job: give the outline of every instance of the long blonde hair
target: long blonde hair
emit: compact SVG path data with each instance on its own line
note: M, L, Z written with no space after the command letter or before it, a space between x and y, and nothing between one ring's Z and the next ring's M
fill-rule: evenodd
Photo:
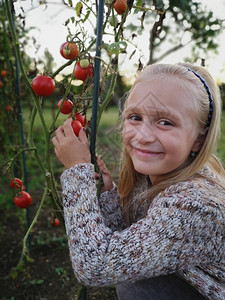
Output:
M131 90L131 94L135 85L141 81L150 81L154 79L162 79L167 80L176 79L177 87L190 96L194 101L193 110L197 116L199 127L199 132L206 135L206 137L201 148L201 149L195 158L188 157L185 163L177 169L160 177L154 185L147 192L147 199L150 201L160 192L164 190L171 185L188 179L196 173L197 173L206 163L220 180L217 179L217 184L220 184L225 190L225 172L222 165L219 160L214 154L216 150L218 138L220 134L221 102L220 91L209 72L203 67L199 66L195 66L191 64L180 63L175 65L169 64L154 64L146 67L139 75L135 81ZM131 158L124 148L123 150L122 159L122 165L118 187L120 195L120 199L124 218L129 223L129 217L130 195L140 175L135 170ZM188 70L188 68L198 73L205 81L211 92L213 100L213 113L210 125L207 129L206 125L209 113L209 96L201 80ZM128 98L126 102L130 101L128 96Z

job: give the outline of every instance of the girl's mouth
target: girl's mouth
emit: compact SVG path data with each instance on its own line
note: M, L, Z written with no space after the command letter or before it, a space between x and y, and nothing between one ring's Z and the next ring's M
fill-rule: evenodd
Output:
M138 148L134 148L136 154L141 157L145 158L152 157L156 157L163 154L163 152L150 150L146 150Z

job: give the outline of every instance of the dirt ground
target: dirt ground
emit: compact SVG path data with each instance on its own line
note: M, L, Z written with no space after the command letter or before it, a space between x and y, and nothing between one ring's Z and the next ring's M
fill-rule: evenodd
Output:
M23 271L18 273L17 278L13 279L10 275L13 268L17 265L22 249L22 241L25 232L26 222L23 224L17 214L15 208L8 210L0 209L0 293L0 300L16 300L39 299L37 300L56 299L64 300L71 299L78 299L77 294L80 287L73 273L69 256L67 241L64 231L61 225L57 227L52 227L50 223L51 217L51 208L45 207L42 211L39 218L32 231L31 236L31 258L35 261L26 263ZM86 299L107 300L105 299L113 300L117 299L115 288L87 288L87 292ZM31 216L35 213L35 209L34 205L30 210Z

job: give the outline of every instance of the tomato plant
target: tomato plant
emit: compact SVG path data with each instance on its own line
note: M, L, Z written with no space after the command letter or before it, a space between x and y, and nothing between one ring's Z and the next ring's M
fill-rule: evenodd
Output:
M35 77L32 82L32 88L36 95L44 97L50 96L54 91L55 89L55 83L53 79L51 77L42 75L39 75Z
M18 178L15 178L11 180L10 185L12 188L21 189L23 185L23 184L22 180Z
M76 113L75 116L77 121L78 120L84 128L86 125L86 120L85 116L80 113Z
M78 136L79 134L79 132L82 128L82 123L81 125L80 121L76 120L73 120L71 123L71 125L73 129L75 135Z
M51 225L56 227L60 225L60 221L56 218L55 218L51 220Z
M15 196L14 201L15 205L20 208L26 208L30 206L32 202L32 198L30 194L24 191L22 191L18 194L20 195Z
M62 114L70 114L72 112L73 108L73 102L71 100L67 99L66 99L63 104L63 106L62 106L60 111L61 111ZM58 110L60 108L61 104L63 101L63 99L61 99L58 103L57 108L58 106Z
M29 101L29 108L31 112L28 126L24 127L28 137L26 145L15 144L20 146L16 154L13 153L13 158L6 162L7 171L12 175L14 166L23 153L27 153L28 161L32 161L32 166L40 179L46 181L45 185L41 184L41 189L43 189L43 194L35 217L31 224L28 224L30 233L41 211L45 198L49 196L54 213L54 218L52 218L52 225L57 226L63 223L62 204L61 193L54 177L55 173L58 175L58 170L53 170L57 165L52 154L51 139L58 124L58 118L61 119L60 112L66 114L72 114L71 126L75 134L74 138L79 135L80 130L86 127L87 131L87 137L91 139L90 133L94 132L93 136L96 135L97 128L91 128L94 123L91 118L86 121L86 113L94 106L93 103L99 105L96 109L100 108L98 116L98 123L105 108L111 99L115 86L118 73L118 61L117 56L121 53L120 49L112 54L108 50L110 45L105 47L109 60L104 61L101 57L100 53L93 54L94 45L96 42L96 49L102 49L101 42L101 38L97 38L97 34L105 32L99 28L101 27L105 28L108 22L108 18L105 19L105 24L99 24L98 30L91 35L87 34L86 28L80 23L87 22L90 13L97 17L97 1L95 2L96 10L96 14L91 1L79 1L75 8L76 17L73 16L66 24L75 25L73 30L68 27L68 42L63 43L57 51L68 61L53 71L54 61L54 57L46 54L46 59L45 64L39 64L35 57L35 64L29 64L29 69L24 63L22 58L21 45L17 39L16 32L11 23L11 28L13 43L17 55L15 59L19 64L21 76L23 80L22 91L27 90L31 93L33 103L31 103L31 97L23 97ZM27 207L31 204L32 200L31 196L20 186L14 199L15 205L21 208ZM4 84L3 89L4 93L0 93L4 96L7 89L14 95L13 91L9 83L14 74L14 63L11 68L5 63L1 65L0 72L4 69L8 72L7 78L0 74L0 78ZM57 78L57 91L60 95L56 102L51 106L40 101L37 96L46 97L51 95L55 89L54 78ZM114 40L115 44L119 44L122 34L123 24L126 20L122 20L119 27L114 26L115 39ZM7 101L1 103L4 110L9 103L12 107L13 113L1 112L7 117L14 117L18 110L16 105L8 101L6 96ZM29 236L27 233L24 239L22 254L18 267L22 264L23 260L26 256L26 243ZM73 74L61 73L66 67L74 65L74 59L76 64L74 68ZM32 74L40 74L40 69L43 74L52 74L52 78L48 76L38 75L30 83L29 79ZM98 84L92 82L89 78L93 77L93 64L95 60L95 80ZM11 22L9 1L6 1L8 16L8 22ZM100 95L91 96L95 86ZM83 85L79 82L73 81L74 77L86 82ZM103 71L100 70L100 62L104 62ZM46 110L52 107L52 115ZM43 140L40 132L40 126L43 130ZM85 2L85 5L81 12L81 4ZM99 0L99 8L103 2ZM71 41L80 41L77 44ZM56 112L56 104L59 110ZM36 170L37 164L40 168ZM110 6L109 14L112 11ZM113 24L115 24L115 15ZM25 84L27 89L23 88ZM65 99L62 105L62 99ZM38 124L36 121L38 117Z
M60 53L63 57L67 59L72 60L76 59L79 53L79 50L77 45L75 44L77 43L71 42L64 42L60 47Z
M93 70L91 65L88 61L87 67L84 61L83 67L84 66L83 68L82 66L82 62L83 64L82 60L76 64L74 73L77 79L79 79L83 81L85 81L88 77L92 77L93 73ZM86 59L85 61L87 61Z
M127 8L127 0L116 0L116 1L113 6L117 13L121 15L125 13Z

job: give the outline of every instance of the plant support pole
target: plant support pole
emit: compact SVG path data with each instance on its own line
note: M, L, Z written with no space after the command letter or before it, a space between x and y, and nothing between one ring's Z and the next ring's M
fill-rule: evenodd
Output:
M19 114L20 130L21 142L23 149L25 146L25 141L23 123L22 111L21 96L20 72L20 70L16 53L14 50L15 60L16 75L17 93L18 106ZM24 178L24 184L26 188L26 191L28 191L28 185L26 157L26 152L24 151L23 150L22 155L23 172ZM14 2L15 1L11 0L11 11L12 21L14 29L15 29L15 17L14 6ZM27 228L29 228L31 223L30 213L30 209L28 206L26 209L26 216ZM29 252L31 255L32 247L31 238L31 234L29 234L28 238Z
M92 117L91 127L90 144L91 160L92 164L95 164L95 155L97 127L97 118L98 106L99 90L100 72L101 60L99 59L101 55L101 49L102 41L103 29L104 7L104 0L99 0L98 3L97 25L96 51L94 63L94 85L93 96ZM81 296L83 300L87 299L87 290L85 286L82 286Z
M98 3L97 27L96 49L95 61L94 66L94 87L93 96L92 117L91 130L90 143L91 161L94 165L95 163L96 134L97 132L97 118L98 104L99 92L100 70L101 60L99 59L101 55L101 49L102 41L103 29L104 7L104 0L99 0Z

